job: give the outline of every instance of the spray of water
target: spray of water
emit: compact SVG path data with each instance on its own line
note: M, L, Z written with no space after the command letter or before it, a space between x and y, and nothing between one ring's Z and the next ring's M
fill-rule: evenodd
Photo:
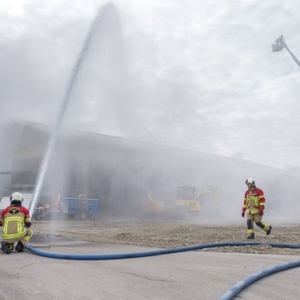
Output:
M55 146L67 109L69 102L80 72L82 66L89 49L94 32L104 15L110 11L115 9L112 3L109 3L101 7L97 15L90 28L89 32L85 41L84 41L82 49L74 66L72 70L70 78L68 82L64 97L63 98L63 102L59 111L55 125L50 137L45 155L40 168L38 177L33 197L31 201L29 210L31 215L32 215L34 209L42 189L45 177Z

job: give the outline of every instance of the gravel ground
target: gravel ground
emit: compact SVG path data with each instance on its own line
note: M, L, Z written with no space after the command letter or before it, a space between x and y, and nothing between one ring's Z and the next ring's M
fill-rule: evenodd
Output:
M246 224L242 222L238 224L220 223L197 223L189 221L149 220L102 221L58 220L42 220L34 222L32 228L36 234L49 235L77 240L113 244L119 244L145 246L156 248L173 248L210 243L225 242L242 242L249 241L245 239L247 235L246 230ZM256 238L250 241L265 243L300 244L300 224L294 224L272 223L273 229L270 236L266 236L265 232L256 226L255 230ZM276 248L266 245L261 245L257 246L238 246L211 248L200 250L201 251L240 253L273 254L286 255L300 255L300 249Z

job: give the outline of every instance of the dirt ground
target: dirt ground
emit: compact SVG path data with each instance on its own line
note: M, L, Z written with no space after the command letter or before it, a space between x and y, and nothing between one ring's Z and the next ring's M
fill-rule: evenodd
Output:
M83 221L79 220L40 220L33 222L32 228L35 234L50 235L77 240L113 244L117 244L136 245L157 248L170 248L190 246L209 243L230 242L242 242L249 241L245 239L247 235L246 230L246 224L243 222L237 224L221 223L197 223L189 221L149 220L102 221L94 220ZM270 236L266 236L265 232L256 226L255 231L255 240L249 240L253 242L285 244L300 244L300 224L292 224L272 223L273 229ZM212 248L207 248L199 251L229 252L234 253L278 254L281 255L300 255L300 249L278 248L272 247L268 245L259 245L255 246L236 246Z

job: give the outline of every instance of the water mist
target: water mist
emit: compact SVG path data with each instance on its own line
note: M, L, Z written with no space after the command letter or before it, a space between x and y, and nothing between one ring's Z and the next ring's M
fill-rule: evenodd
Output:
M68 106L71 97L84 61L86 57L95 31L97 27L106 14L108 14L115 9L112 3L109 3L101 7L97 15L90 28L89 32L85 41L84 41L82 49L74 66L71 73L70 79L69 79L61 107L59 111L55 125L51 134L49 140L45 155L40 168L38 177L33 197L31 201L29 210L31 215L32 215L34 209L42 189L45 177L55 146Z

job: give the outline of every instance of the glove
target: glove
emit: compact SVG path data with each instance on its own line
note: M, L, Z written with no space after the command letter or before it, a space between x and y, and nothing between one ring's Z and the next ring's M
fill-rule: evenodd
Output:
M263 216L261 215L263 215L263 211L261 209L259 212L259 215Z
M24 224L26 228L29 228L31 226L31 222L27 222Z
M246 216L245 215L245 213L242 213L242 217Z

